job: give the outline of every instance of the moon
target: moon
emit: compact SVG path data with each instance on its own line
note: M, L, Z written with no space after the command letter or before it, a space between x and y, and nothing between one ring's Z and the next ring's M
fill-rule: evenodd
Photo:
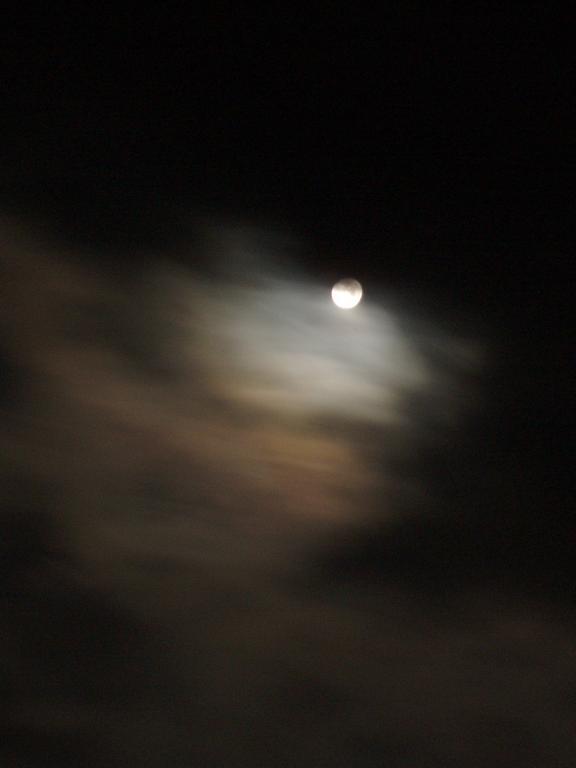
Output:
M333 286L331 295L334 303L341 309L350 309L356 307L362 299L363 291L361 284L356 280L351 278L347 278L339 281Z

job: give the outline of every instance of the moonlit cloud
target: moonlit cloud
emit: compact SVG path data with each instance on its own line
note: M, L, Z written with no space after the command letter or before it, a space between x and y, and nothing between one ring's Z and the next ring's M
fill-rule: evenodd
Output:
M423 389L429 381L425 363L411 347L410 340L403 337L393 317L380 307L366 305L351 315L342 316L331 304L323 287L296 282L273 282L255 287L215 287L192 280L189 286L189 312L192 329L189 341L203 324L207 340L206 363L225 389L230 384L227 397L280 412L310 415L322 412L348 419L366 419L384 423L394 417L394 404L403 389ZM187 354L195 354L192 346Z
M479 336L444 326L394 295L373 290L353 312L340 312L331 302L329 289L298 266L297 243L248 228L215 227L204 249L203 268L178 265L169 251L120 282L110 271L7 228L3 231L1 328L4 354L18 382L0 442L1 466L10 480L2 488L3 577L9 599L3 607L4 669L14 686L0 740L9 764L44 765L49 752L59 766L74 765L255 765L263 751L277 764L288 754L301 766L352 765L360 753L374 766L401 755L399 765L467 764L469 758L496 765L502 754L521 756L506 765L526 765L524 744L540 733L542 764L560 763L571 733L563 702L576 677L569 633L551 613L544 615L535 603L500 593L499 603L480 586L436 603L400 577L381 576L361 586L343 573L332 579L318 572L319 554L357 534L384 536L394 519L428 515L431 491L418 456L436 454L458 437L481 389L481 373L489 363Z
M330 300L326 285L307 279L295 266L289 276L284 253L282 274L278 275L273 250L264 255L259 253L259 270L253 272L250 240L244 236L243 242L234 241L235 264L245 265L243 269L235 268L233 278L218 284L187 273L165 273L150 279L160 281L165 292L166 312L176 305L181 345L174 354L193 363L201 350L202 362L222 396L232 401L277 413L304 416L326 415L342 419L383 425L402 417L402 398L436 390L439 378L425 353L402 327L403 318L378 300L366 301L350 313L340 313ZM483 363L473 349L468 359L458 351L467 349L467 340L447 337L432 327L427 328L432 342L443 347L446 359L454 364L456 377L462 368L476 373Z
M463 374L474 377L482 364L466 340L446 336L429 323L410 319L410 310L376 298L366 300L352 312L341 313L330 300L328 287L309 278L290 255L298 249L292 241L248 229L237 230L214 226L204 259L218 267L212 276L160 260L140 273L127 294L106 275L89 271L76 262L30 248L18 260L8 261L15 303L8 316L17 356L44 378L57 433L66 431L81 443L64 462L68 474L76 464L84 494L87 473L100 478L114 498L115 475L123 486L127 477L168 465L170 481L195 508L199 474L206 493L218 499L215 513L233 533L207 537L215 553L221 543L257 560L265 552L291 551L321 524L355 525L375 514L383 519L393 514L395 503L385 501L392 488L406 487L387 462L417 448L423 408L442 425L453 426L463 407L457 390ZM194 512L180 524L179 539L197 537L200 522ZM442 350L443 367L428 354L432 348ZM231 502L219 497L219 488L234 489ZM376 514L369 499L380 498ZM264 536L268 548L253 545ZM426 328L426 344L417 329ZM420 493L414 478L412 492ZM51 279L34 280L43 273Z

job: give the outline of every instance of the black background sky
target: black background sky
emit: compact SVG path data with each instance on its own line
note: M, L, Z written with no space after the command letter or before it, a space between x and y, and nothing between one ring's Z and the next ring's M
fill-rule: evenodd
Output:
M486 262L497 251L503 271L521 259L521 246L538 241L543 249L566 245L569 205L567 184L572 167L570 122L572 57L556 35L563 22L552 11L530 3L522 14L484 9L473 13L453 6L443 14L416 3L398 3L371 15L321 10L285 18L275 7L254 15L218 5L185 19L167 9L113 16L63 14L61 26L51 17L43 23L23 22L5 30L3 191L8 203L38 208L75 226L78 235L112 239L143 232L146 219L155 233L184 207L196 204L278 217L321 237L362 246L375 242L393 252L410 251L412 259L396 257L404 264L435 266L443 280L465 260L482 276Z
M527 3L508 8L447 3L441 8L415 1L380 4L372 13L322 4L307 10L271 5L259 13L218 2L200 11L177 12L168 7L111 13L83 7L2 24L0 207L6 216L20 219L88 253L112 272L135 272L148 255L185 236L190 216L227 217L288 229L312 245L301 257L308 273L327 280L354 273L365 285L423 299L451 324L463 318L482 327L495 353L487 375L487 403L465 443L418 467L441 497L446 483L446 510L467 507L466 525L455 525L449 514L436 527L406 526L395 539L374 537L330 556L323 565L328 581L369 573L372 584L385 569L399 568L406 579L435 585L461 581L464 573L511 580L529 592L541 589L547 601L561 599L566 616L572 610L574 525L571 506L572 402L570 312L574 284L570 279L574 230L574 83L576 62L568 35L569 21L547 4ZM98 606L87 609L98 631L105 622ZM471 492L466 479L472 456L476 484Z

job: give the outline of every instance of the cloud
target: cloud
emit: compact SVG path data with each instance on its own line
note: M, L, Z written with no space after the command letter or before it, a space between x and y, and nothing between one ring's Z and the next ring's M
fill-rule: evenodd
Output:
M329 287L305 275L292 240L249 228L215 227L203 247L202 269L181 265L169 252L120 278L96 260L70 253L7 224L2 231L2 300L0 322L4 362L14 373L10 398L3 400L5 427L0 443L3 483L2 666L12 687L0 742L4 765L245 765L286 763L304 765L383 765L568 764L573 752L571 687L575 678L571 633L554 611L499 588L492 596L480 584L435 600L404 578L381 575L364 584L317 573L317 554L360 533L382 535L397 518L427 516L430 504L421 453L443 456L447 441L456 452L461 428L479 396L486 359L480 337L451 331L397 297L380 295L369 286L358 310L342 314L331 304Z

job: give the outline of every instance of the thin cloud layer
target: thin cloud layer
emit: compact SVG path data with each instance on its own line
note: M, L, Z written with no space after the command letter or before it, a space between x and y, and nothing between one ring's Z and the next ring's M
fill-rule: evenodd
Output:
M216 228L201 269L179 266L166 253L123 281L91 259L75 257L6 225L2 231L2 352L12 383L4 392L5 429L0 444L3 473L3 672L12 685L0 748L6 766L56 765L252 766L263 758L270 764L392 766L569 764L575 750L567 703L576 675L571 632L551 609L501 591L492 598L481 585L435 605L401 578L380 578L364 585L312 576L318 553L360 532L383 531L402 515L427 516L428 485L417 461L410 474L400 470L405 459L457 439L481 393L481 374L488 364L480 339L449 332L398 300L376 298L369 286L359 308L344 314L330 303L329 287L306 277L285 241L276 256L273 237Z

